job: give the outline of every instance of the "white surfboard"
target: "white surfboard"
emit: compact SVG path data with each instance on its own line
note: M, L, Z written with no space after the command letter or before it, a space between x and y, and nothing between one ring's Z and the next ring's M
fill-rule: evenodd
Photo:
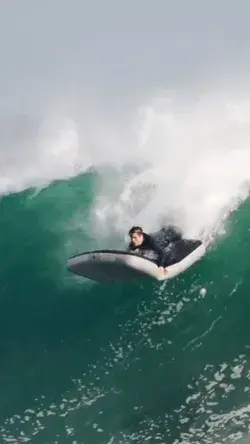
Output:
M165 253L169 260L169 265L166 266L164 276L160 271L158 267L153 260L123 251L115 250L98 250L79 254L70 258L67 263L68 269L73 273L98 282L113 282L137 280L141 278L145 278L154 279L160 281L171 279L175 277L186 270L196 262L203 257L206 251L206 246L200 240L190 240L180 239L168 245Z

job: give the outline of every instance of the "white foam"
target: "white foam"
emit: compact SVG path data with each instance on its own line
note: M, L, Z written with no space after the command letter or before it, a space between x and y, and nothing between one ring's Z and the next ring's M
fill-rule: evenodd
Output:
M158 229L163 219L178 224L188 236L197 236L215 227L219 220L225 216L229 210L248 195L250 175L250 102L233 101L221 96L205 96L196 101L183 102L177 98L153 100L151 104L140 110L137 124L139 139L137 146L130 149L130 162L140 163L137 157L141 158L141 170L128 179L124 173L124 186L118 196L116 186L113 193L105 193L105 182L102 191L102 198L96 206L96 217L100 221L99 228L115 228L122 233L132 224L142 224L146 230Z
M56 179L71 177L78 173L79 147L79 139L75 123L70 119L45 119L39 126L35 122L23 121L19 122L20 129L15 131L18 120L15 116L8 118L9 128L0 128L0 157L1 163L0 194L22 191L27 188L32 187L42 187L47 185ZM87 160L86 165L89 164Z
M143 103L138 103L138 108L129 110L130 118L126 123L111 113L102 120L97 112L98 119L94 120L92 111L90 120L75 121L70 118L47 118L29 141L29 133L26 140L20 145L17 140L7 147L0 131L0 158L1 162L0 193L5 193L23 190L28 187L42 187L48 185L52 180L72 177L94 165L98 168L105 163L110 164L113 169L99 171L102 181L93 210L93 230L97 229L99 233L112 234L114 228L120 233L125 233L131 224L140 224L147 230L158 229L163 219L178 224L188 236L196 236L213 228L227 211L248 195L250 176L250 100L233 99L221 94L207 95L185 99L172 93Z

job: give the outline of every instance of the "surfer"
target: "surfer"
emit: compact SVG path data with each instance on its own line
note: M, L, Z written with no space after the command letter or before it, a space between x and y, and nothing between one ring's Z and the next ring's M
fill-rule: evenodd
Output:
M167 271L164 268L165 257L165 253L154 239L153 237L143 231L143 229L139 226L135 226L130 229L129 234L131 241L128 246L128 251L135 253L143 257L153 259L158 267L161 273L163 274ZM153 252L153 257L151 256Z

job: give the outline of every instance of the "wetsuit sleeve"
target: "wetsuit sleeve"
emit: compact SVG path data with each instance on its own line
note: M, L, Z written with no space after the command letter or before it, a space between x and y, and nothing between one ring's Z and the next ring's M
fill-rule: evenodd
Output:
M151 249L157 253L158 255L157 262L156 262L159 268L160 266L164 267L165 258L165 254L161 247L158 244L152 237L149 237L148 239L148 243Z
M130 242L126 249L127 252L131 252L132 250L132 245Z

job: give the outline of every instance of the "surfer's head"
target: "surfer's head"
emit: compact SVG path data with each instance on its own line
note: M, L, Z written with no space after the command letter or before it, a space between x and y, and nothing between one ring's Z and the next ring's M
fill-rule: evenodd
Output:
M143 232L142 228L139 226L135 226L130 229L129 234L132 244L136 247L140 246L142 243L144 239Z

